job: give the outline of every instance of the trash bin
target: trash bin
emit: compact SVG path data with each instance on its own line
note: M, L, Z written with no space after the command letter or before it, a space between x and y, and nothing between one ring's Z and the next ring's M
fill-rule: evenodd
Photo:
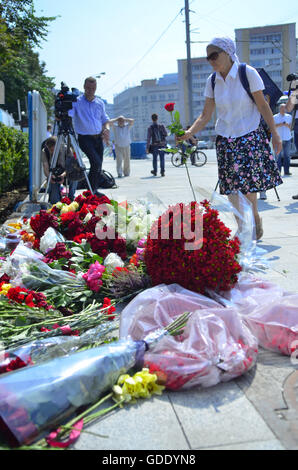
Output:
M131 145L131 158L134 159L145 159L147 158L146 149L146 143L145 141L141 141L139 142L133 142L129 145Z

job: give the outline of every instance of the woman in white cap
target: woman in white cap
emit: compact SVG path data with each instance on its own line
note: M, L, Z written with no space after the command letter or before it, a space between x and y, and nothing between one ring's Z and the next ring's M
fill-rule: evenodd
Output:
M211 74L207 80L205 91L206 100L202 113L181 138L185 140L203 129L210 120L216 106L217 120L215 128L217 136L216 145L220 194L227 194L232 204L237 207L238 196L237 191L243 193L252 204L255 222L257 240L261 238L263 234L262 221L259 214L257 204L257 192L265 191L282 183L278 168L270 149L269 142L263 128L260 124L261 114L269 127L272 135L272 144L277 155L282 150L282 143L276 128L271 110L263 94L264 85L259 73L252 67L246 64L246 74L250 90L254 100L251 99L241 83L238 71L239 62L234 41L229 38L214 38L207 47L207 59L214 69L215 75Z

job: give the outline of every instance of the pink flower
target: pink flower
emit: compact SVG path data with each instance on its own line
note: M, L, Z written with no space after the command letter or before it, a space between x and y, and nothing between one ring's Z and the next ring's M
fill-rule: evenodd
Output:
M95 263L91 265L88 271L82 276L85 280L89 288L93 291L98 292L102 284L102 280L101 279L102 275L106 268L97 261Z

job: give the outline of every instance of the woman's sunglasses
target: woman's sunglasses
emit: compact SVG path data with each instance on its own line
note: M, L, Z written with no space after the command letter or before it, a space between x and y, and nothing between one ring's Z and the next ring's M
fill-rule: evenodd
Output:
M212 52L208 57L207 55L206 59L209 63L209 61L213 61L217 60L218 57L221 52L224 52L222 51L218 51L220 52L214 51L216 52Z

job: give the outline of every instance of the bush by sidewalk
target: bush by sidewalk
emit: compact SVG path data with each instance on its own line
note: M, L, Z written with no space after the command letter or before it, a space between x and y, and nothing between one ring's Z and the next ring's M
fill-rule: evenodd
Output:
M29 158L28 135L18 130L6 126L0 123L0 194L14 188L27 184L29 176Z

